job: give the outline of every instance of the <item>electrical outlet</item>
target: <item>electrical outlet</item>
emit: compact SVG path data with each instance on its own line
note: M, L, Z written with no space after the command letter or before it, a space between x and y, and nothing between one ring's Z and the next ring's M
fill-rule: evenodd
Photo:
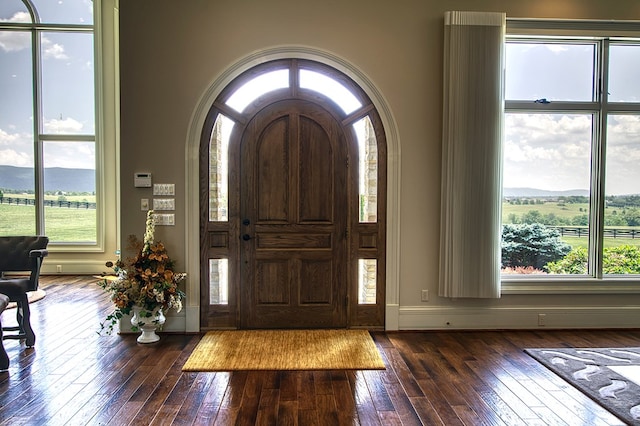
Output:
M545 326L546 324L546 314L538 314L538 325L541 326Z
M430 301L429 300L429 290L423 289L421 292L421 301L426 302Z
M56 265L56 271L57 273L61 273L63 269L62 266L63 265Z

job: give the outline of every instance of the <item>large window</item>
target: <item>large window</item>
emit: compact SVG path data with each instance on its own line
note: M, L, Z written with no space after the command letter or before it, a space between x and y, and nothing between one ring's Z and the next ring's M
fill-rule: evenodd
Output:
M47 234L52 243L79 244L93 244L97 242L96 191L96 145L94 61L94 2L90 0L3 0L0 5L0 129L0 235L33 234Z
M545 276L562 274L577 277L620 277L640 274L640 93L640 40L630 38L521 36L511 35L506 43L506 109L504 146L502 260L503 274Z

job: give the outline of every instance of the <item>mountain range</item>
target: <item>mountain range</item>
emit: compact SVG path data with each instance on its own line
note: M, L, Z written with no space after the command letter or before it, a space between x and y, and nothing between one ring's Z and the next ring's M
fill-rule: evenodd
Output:
M95 170L91 169L46 168L44 177L45 191L82 192L87 192L91 193L95 192ZM0 165L0 189L25 190L33 190L33 169L31 168ZM554 191L531 188L503 188L503 197L544 197L575 196L588 196L590 191L580 189L561 191Z
M533 188L525 188L503 188L503 197L558 197L565 196L563 197L578 196L589 196L589 190L576 189L572 190L557 191L545 190Z
M44 169L44 191L82 192L95 193L95 170L91 169L75 169L54 167ZM0 189L7 189L23 191L34 191L34 175L33 168L0 165Z

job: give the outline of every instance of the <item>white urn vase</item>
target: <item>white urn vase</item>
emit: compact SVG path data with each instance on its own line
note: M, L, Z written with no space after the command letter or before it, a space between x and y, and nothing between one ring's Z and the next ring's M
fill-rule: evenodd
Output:
M133 327L135 327L141 331L141 335L137 339L137 343L153 343L159 341L160 337L156 334L156 330L162 327L166 319L162 311L162 308L157 308L152 311L146 309L139 306L133 306L132 311L131 323Z

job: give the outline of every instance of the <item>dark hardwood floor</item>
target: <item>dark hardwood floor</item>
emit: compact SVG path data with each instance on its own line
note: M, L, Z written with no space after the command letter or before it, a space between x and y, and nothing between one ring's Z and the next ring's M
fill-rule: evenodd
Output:
M624 423L525 354L523 347L553 347L640 346L640 330L417 332L372 333L387 365L386 371L358 371L182 373L180 369L201 337L197 335L162 334L160 342L149 345L136 344L134 335L98 336L98 325L111 308L108 298L90 277L43 277L41 285L47 292L46 298L32 305L32 322L37 336L36 347L28 350L21 341L6 339L4 343L11 360L9 373L0 373L0 425L59 425L233 424L364 425L620 425ZM2 314L2 323L14 321L15 309Z

